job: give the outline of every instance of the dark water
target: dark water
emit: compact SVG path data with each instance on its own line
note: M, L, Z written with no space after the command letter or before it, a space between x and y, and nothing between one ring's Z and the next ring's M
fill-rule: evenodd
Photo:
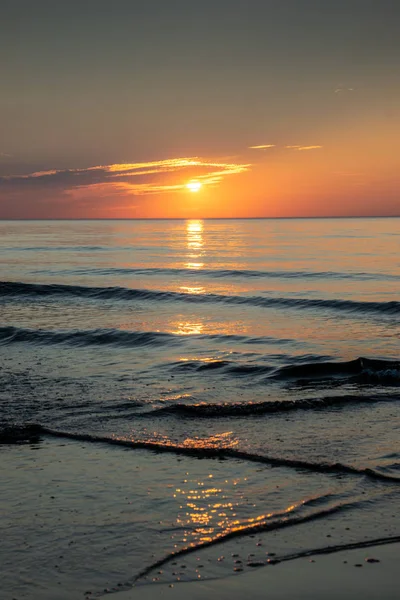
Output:
M400 219L393 219L311 220L0 222L0 392L3 453L12 452L9 442L42 439L42 453L52 440L79 440L83 462L88 448L121 446L148 464L149 473L135 480L135 502L140 504L140 529L137 510L117 523L130 532L129 569L119 553L117 575L127 586L144 568L178 551L215 545L253 533L275 534L274 545L282 555L313 548L317 529L351 511L352 534L344 526L340 543L357 543L399 535L400 528L393 515L400 477L399 422L400 377ZM202 576L224 576L225 570L210 559ZM99 458L96 469L111 476L112 468ZM154 494L143 501L140 490L151 485ZM186 578L196 578L198 571L187 570ZM16 551L11 540L8 552Z

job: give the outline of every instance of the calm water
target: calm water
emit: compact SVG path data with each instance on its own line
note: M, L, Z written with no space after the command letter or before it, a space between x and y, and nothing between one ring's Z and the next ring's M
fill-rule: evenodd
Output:
M332 543L356 543L400 534L394 511L400 477L399 423L400 249L400 219L301 220L0 222L0 400L2 428L8 428L8 440L39 436L43 441L37 445L44 461L55 440L73 440L76 463L94 460L96 473L112 478L119 451L125 462L116 486L96 497L90 471L77 475L97 499L90 511L107 511L120 494L130 498L130 511L122 511L102 532L102 542L96 542L98 531L86 531L98 553L93 565L88 558L80 580L90 572L92 584L100 590L105 584L101 559L114 567L106 573L109 585L130 585L143 568L169 557L160 575L156 569L139 582L200 577L185 551L179 561L189 561L178 575L171 553L192 548L210 544L201 577L219 577L243 567L216 559L229 551L229 544L249 544L246 556L258 556L263 541L253 540L253 530L272 544L275 554L284 555L313 548L320 527L320 546L326 544L326 529L340 528L340 536ZM18 523L9 521L7 555L11 565L18 560ZM72 577L77 577L79 544L63 549ZM24 474L30 472L26 456L18 458L21 447L4 445L2 456L24 461ZM24 558L26 571L35 581L38 562L29 551ZM127 465L127 452L111 446L103 458L100 448L119 442L128 444L130 459L142 462ZM119 540L117 558L102 550L104 539ZM7 473L9 503L20 479ZM48 556L61 549L56 535L46 545ZM27 578L17 581L23 593ZM124 534L129 538L129 550L123 545ZM33 422L37 429L22 429Z

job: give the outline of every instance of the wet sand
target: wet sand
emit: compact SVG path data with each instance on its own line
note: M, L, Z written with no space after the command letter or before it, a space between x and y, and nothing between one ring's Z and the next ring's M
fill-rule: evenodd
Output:
M334 554L300 559L260 568L250 573L223 579L201 582L173 584L173 586L153 584L134 588L130 591L118 593L118 600L151 600L160 598L168 600L182 600L188 598L192 600L214 599L229 600L241 600L246 597L253 600L269 599L276 600L355 600L359 598L365 600L396 600L399 596L399 584L398 561L400 554L400 544L387 544L389 545L339 552ZM379 562L367 562L367 558L379 560Z
M92 600L97 597L112 596L122 600L169 598L179 600L186 598L219 598L233 600L241 598L302 599L360 598L390 600L398 597L397 563L400 552L400 542L392 543L288 560L288 549L321 548L322 544L376 543L378 538L395 537L398 531L394 522L388 530L382 528L382 518L371 531L367 522L354 520L352 510L327 523L325 519L271 533L265 537L253 536L240 537L180 557L177 568L172 558L139 579L134 588L135 575L168 553L173 546L170 527L176 524L177 512L167 515L166 492L173 490L168 482L171 473L195 469L197 476L212 469L217 480L217 469L223 469L226 478L228 466L216 460L212 465L186 457L172 457L140 451L133 452L113 447L46 438L39 443L2 446L0 503L5 510L0 529L1 536L0 561L2 572L2 597L6 600ZM285 562L259 567L249 564L249 557L266 562L267 556L286 557ZM175 570L182 571L182 581L177 581ZM219 562L218 555L225 553L226 560ZM380 562L366 562L370 556ZM146 515L151 508L151 522ZM276 468L270 477L279 475Z

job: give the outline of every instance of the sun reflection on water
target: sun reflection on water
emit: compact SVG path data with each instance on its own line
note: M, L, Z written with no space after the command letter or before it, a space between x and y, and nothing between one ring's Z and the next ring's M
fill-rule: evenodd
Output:
M210 542L224 536L247 530L256 531L268 523L277 520L284 520L293 512L302 505L304 501L289 506L278 512L272 512L239 517L238 513L243 513L243 509L253 513L255 506L247 495L247 476L234 479L228 479L211 486L209 480L185 479L184 484L176 488L172 497L179 503L179 507L176 521L179 526L184 529L184 536L182 540L189 547L193 547ZM210 473L209 478L213 477Z
M208 469L201 474L195 467L193 473L180 471L180 483L167 485L168 494L175 507L173 511L175 517L170 521L171 533L170 537L174 550L172 554L184 552L219 540L228 536L259 534L267 528L280 528L289 520L312 504L315 498L320 498L320 490L313 496L301 494L297 502L293 502L293 496L289 499L281 488L282 479L279 474L276 479L269 469L267 477L262 483L259 479L260 465L255 469L239 475L235 469L224 469L220 464L211 473ZM235 448L239 445L239 441L233 431L225 431L202 437L198 436L187 437L179 442L170 438L164 434L144 428L139 439L130 438L129 442L157 451L182 451L186 454L201 457L214 449L227 450ZM267 511L265 505L268 501L269 506ZM278 480L281 485L275 485ZM277 494L283 498L277 499Z
M185 265L187 269L195 270L199 270L204 267L204 263L200 260L204 253L203 221L199 220L191 220L186 222L186 241L188 253L187 256L188 261Z
M177 335L199 335L203 333L204 328L204 324L200 322L180 322L175 324L175 329L171 332Z
M198 295L199 294L203 294L207 291L206 290L204 286L190 286L184 285L186 286L181 286L180 289L185 293Z

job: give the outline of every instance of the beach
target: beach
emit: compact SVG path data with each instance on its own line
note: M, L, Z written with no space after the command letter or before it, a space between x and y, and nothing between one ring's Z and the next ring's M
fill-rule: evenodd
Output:
M162 598L176 599L189 597L198 600L206 598L239 599L248 597L260 600L267 597L275 600L300 600L313 599L335 600L339 598L350 600L355 598L395 600L398 596L398 580L397 567L400 544L386 546L372 547L367 552L358 550L339 552L329 556L317 557L313 559L299 559L298 561L262 568L253 573L221 580L202 583L179 583L172 588L161 585L136 589L118 596L122 600ZM379 555L381 563L375 565L365 561Z
M397 566L400 538L392 535L394 530L383 532L380 541L369 533L360 540L359 532L349 532L350 517L311 528L306 535L299 530L297 547L294 539L280 547L275 531L258 532L256 536L238 537L216 547L207 547L176 557L170 556L162 566L157 566L142 577L128 576L136 557L138 571L165 557L144 547L132 555L143 524L140 501L134 495L146 472L148 486L162 470L164 457L108 448L100 443L91 448L81 442L53 440L45 437L32 443L9 446L2 454L2 505L5 511L1 527L2 544L1 555L4 589L14 589L3 598L70 600L108 596L124 599L177 598L242 598L245 594L255 599L267 596L274 598L382 598L389 600L396 598L398 593ZM297 548L292 556L286 552L290 543ZM102 476L96 475L99 463ZM378 525L375 536L381 531ZM82 462L82 450L86 458Z

